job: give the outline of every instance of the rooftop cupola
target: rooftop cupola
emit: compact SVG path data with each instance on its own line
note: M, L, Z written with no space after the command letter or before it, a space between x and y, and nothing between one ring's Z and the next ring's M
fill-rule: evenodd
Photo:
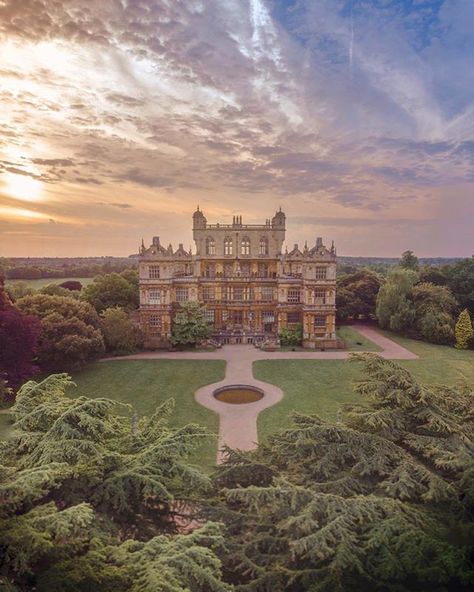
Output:
M207 225L207 221L203 213L200 209L198 204L197 209L193 215L193 229L205 229Z
M272 224L272 228L276 228L283 229L285 228L286 220L286 216L280 207L279 211L277 211L271 222Z

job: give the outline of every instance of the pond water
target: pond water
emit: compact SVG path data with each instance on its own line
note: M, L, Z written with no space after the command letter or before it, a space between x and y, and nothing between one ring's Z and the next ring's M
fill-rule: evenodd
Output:
M243 404L255 402L263 398L264 394L261 390L255 387L239 385L220 388L214 392L214 397L219 401L231 404Z

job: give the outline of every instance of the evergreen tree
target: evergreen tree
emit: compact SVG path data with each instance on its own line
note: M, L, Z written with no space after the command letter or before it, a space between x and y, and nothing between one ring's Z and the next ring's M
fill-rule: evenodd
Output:
M473 394L465 389L423 387L404 369L373 354L361 354L355 357L364 364L363 379L355 387L364 402L346 407L343 424L333 425L313 416L293 415L293 426L273 436L253 453L228 452L228 460L216 473L216 496L207 514L226 523L227 552L224 558L226 570L241 591L314 592L335 590L418 592L437 590L468 590L474 579L469 557L473 550L474 434Z
M474 336L474 331L470 315L468 310L464 309L460 314L457 321L455 328L455 332L456 342L455 347L458 349L468 349L470 342Z
M169 427L167 419L172 408L170 401L159 407L154 415L133 425L129 417L117 415L117 403L106 398L68 397L64 392L73 385L67 375L53 375L40 382L30 381L21 388L11 412L14 422L14 435L0 448L0 556L1 574L12 590L67 591L85 592L91 589L119 592L134 590L159 590L177 592L188 590L221 592L228 588L220 582L220 563L214 552L222 546L222 537L216 525L209 524L188 536L177 535L177 518L189 511L209 487L209 479L187 463L186 459L197 443L206 437L201 427L190 425L175 429Z

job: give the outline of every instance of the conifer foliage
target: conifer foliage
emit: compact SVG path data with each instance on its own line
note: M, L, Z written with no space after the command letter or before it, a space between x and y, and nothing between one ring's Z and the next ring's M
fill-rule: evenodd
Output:
M346 407L343 424L333 425L313 416L294 415L292 427L276 434L254 453L229 452L228 460L217 472L215 505L208 514L227 523L225 565L242 591L321 591L350 590L389 591L468 590L474 581L468 553L472 553L473 486L474 416L473 394L465 388L430 388L422 386L403 367L372 354L359 354L354 358L363 364L364 378L355 386L362 402Z
M14 419L14 437L2 445L0 452L0 583L14 590L64 591L79 592L94 589L119 592L131 590L181 592L189 590L219 592L227 590L220 578L220 562L214 552L223 545L218 526L211 523L187 536L177 534L176 518L183 503L189 508L209 488L209 479L187 464L186 457L205 435L199 426L190 425L177 429L169 428L167 419L172 408L171 400L160 406L152 417L135 422L125 415L118 416L115 402L106 398L68 397L65 393L73 384L65 374L51 376L40 382L28 381L20 390L11 412Z
M467 349L474 336L474 331L470 315L468 310L464 309L460 314L457 322L455 328L455 332L456 342L455 347L458 349Z

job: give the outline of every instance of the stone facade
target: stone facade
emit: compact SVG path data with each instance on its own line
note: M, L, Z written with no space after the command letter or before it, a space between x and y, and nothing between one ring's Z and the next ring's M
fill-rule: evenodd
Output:
M316 243L311 249L306 245L301 251L297 245L289 252L282 253L286 227L286 216L280 209L273 218L260 225L243 224L240 216L234 217L232 224L209 224L199 207L193 216L193 236L196 246L196 253L184 250L182 243L175 252L170 244L166 249L157 236L147 249L142 242L139 259L140 289L140 324L149 347L169 347L173 315L183 301L198 301L206 304L208 320L214 327L213 338L221 343L257 343L276 336L283 327L303 325L303 346L310 348L336 347L335 321L336 255L334 244L328 249L324 246L321 238L316 238Z

